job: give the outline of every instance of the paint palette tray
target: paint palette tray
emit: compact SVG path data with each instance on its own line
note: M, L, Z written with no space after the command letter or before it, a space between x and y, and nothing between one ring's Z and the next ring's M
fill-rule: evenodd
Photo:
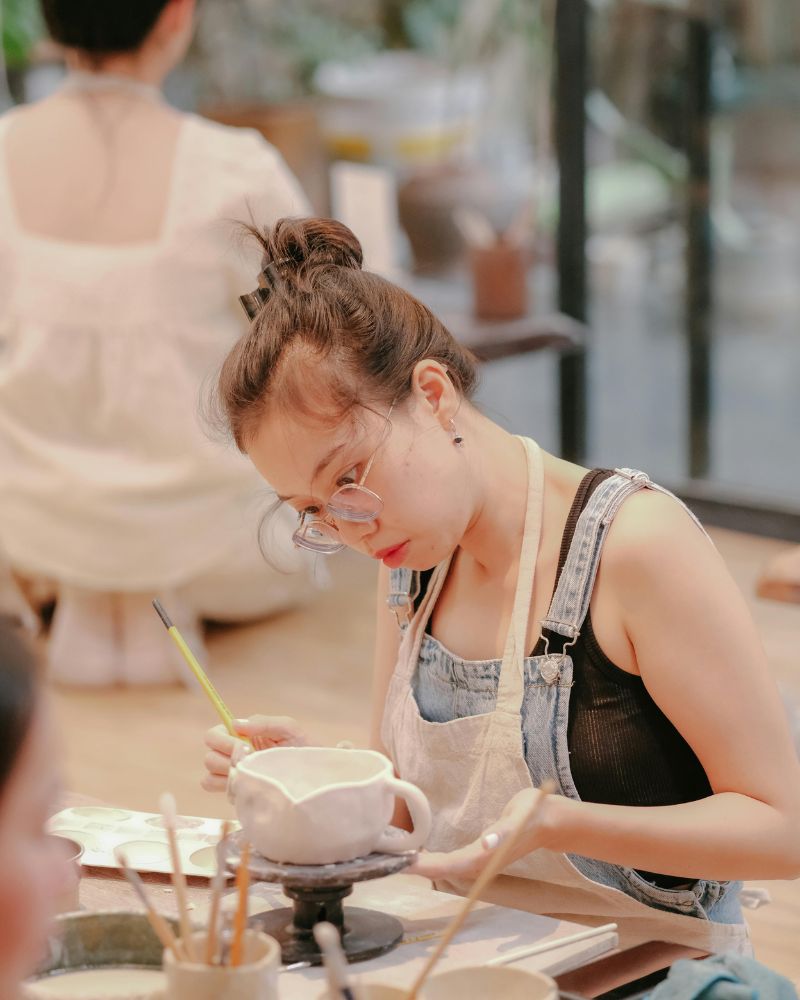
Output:
M123 848L131 868L140 872L171 873L172 869L167 835L162 815L102 806L85 805L65 809L51 817L48 826L49 831L75 840L85 848L80 863L85 866L120 869L114 853L117 848ZM210 878L216 870L216 846L221 834L222 820L190 816L177 816L176 837L184 875ZM238 829L238 824L232 824L233 829Z

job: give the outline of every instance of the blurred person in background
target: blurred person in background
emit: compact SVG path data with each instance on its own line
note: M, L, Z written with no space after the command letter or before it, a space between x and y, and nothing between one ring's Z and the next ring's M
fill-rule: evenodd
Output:
M291 547L273 549L266 563L255 540L263 482L244 459L212 441L198 414L199 391L244 329L237 293L253 267L233 242L231 220L254 216L268 220L306 212L306 198L278 153L255 131L231 129L176 110L163 101L160 85L187 52L193 30L194 0L42 0L51 37L65 49L69 74L55 95L0 116L0 550L17 579L49 582L57 599L48 649L50 675L59 682L85 685L164 682L182 676L179 659L150 605L157 595L198 652L201 618L234 621L258 618L296 603L309 588L308 565Z
M70 881L69 866L56 838L47 835L45 826L60 794L59 753L38 681L35 660L18 624L10 618L0 615L0 997L7 1000L16 996L20 980L31 972L43 953L48 925L56 910L58 898Z

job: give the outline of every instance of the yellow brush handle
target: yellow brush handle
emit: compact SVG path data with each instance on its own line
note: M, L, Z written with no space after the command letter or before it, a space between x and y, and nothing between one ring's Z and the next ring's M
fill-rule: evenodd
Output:
M230 735L241 738L236 732L233 717L226 705L219 695L203 669L181 635L176 626L172 625L168 631L178 648L217 712Z

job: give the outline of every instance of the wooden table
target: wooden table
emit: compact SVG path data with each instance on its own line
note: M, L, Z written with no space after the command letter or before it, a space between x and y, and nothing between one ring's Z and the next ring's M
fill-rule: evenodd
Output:
M404 938L395 950L352 967L359 978L409 985L461 903L461 898L434 890L425 878L400 874L355 885L346 904L369 908L394 915L404 924ZM440 963L441 970L488 961L499 953L533 943L552 942L583 929L576 925L481 902L469 917L465 927ZM80 891L81 907L92 910L142 910L129 885L113 869L85 868ZM617 942L616 933L606 933L590 940L554 948L552 952L519 961L518 966L554 974L574 968L614 949ZM303 969L285 973L281 978L282 995L288 999L316 996L323 976L321 969ZM142 874L152 903L167 916L177 916L175 897L167 875ZM250 914L290 905L278 886L256 882L250 889ZM190 879L189 892L192 920L202 925L206 921L209 891L207 880ZM223 910L234 906L236 893L231 883L222 900Z
M356 886L348 902L392 913L402 920L406 932L402 943L389 954L353 966L353 973L365 981L382 981L408 986L460 903L460 898L433 890L424 878L399 874ZM701 952L656 942L620 952L616 947L616 935L608 934L590 941L570 945L515 963L518 967L539 970L557 977L561 989L586 997L594 997L614 987L638 979L683 957L703 957ZM440 970L481 963L503 951L541 941L553 942L580 929L576 925L488 904L480 904L440 963ZM114 869L84 868L80 894L82 907L91 910L141 910L138 901L129 886ZM324 973L319 968L288 971L281 976L281 996L289 1000L317 997ZM168 875L142 874L153 903L166 915L174 917L178 911ZM251 913L288 905L278 886L258 882L251 888ZM206 918L209 890L205 879L189 879L189 896L193 919L202 925ZM234 891L231 885L222 900L226 909L234 904Z
M360 977L409 985L461 902L461 898L434 890L428 880L417 876L400 874L355 885L347 903L394 914L404 924L404 939L393 952L354 966L354 972ZM514 964L559 977L560 988L592 998L616 985L633 981L682 957L699 957L701 953L658 942L622 951L618 950L616 934L607 934L576 944L566 945ZM480 902L440 963L440 969L482 963L505 951L540 942L554 942L583 928L563 921ZM112 910L142 911L138 898L118 870L85 866L80 885L80 908L93 911ZM281 996L291 1000L317 996L323 973L319 968L285 972L281 977ZM154 907L167 916L177 917L177 904L169 875L142 872L141 876ZM276 884L254 883L250 893L250 913L287 906L289 902ZM206 923L210 892L208 879L194 877L187 880L192 920L201 926ZM61 806L104 805L95 799L68 792ZM235 891L231 882L223 895L222 906L226 909L235 905Z

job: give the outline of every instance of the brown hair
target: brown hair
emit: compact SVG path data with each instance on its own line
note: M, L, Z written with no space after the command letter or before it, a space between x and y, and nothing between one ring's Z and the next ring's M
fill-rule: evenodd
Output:
M265 294L248 333L239 340L225 360L216 389L227 424L240 450L245 450L257 424L269 407L290 408L312 418L329 418L331 401L341 416L357 405L400 403L410 393L413 368L425 357L441 362L459 393L468 398L476 388L475 356L458 343L431 311L409 293L374 273L362 271L362 251L358 239L344 224L328 218L283 219L270 229L246 228L261 244L269 294Z

